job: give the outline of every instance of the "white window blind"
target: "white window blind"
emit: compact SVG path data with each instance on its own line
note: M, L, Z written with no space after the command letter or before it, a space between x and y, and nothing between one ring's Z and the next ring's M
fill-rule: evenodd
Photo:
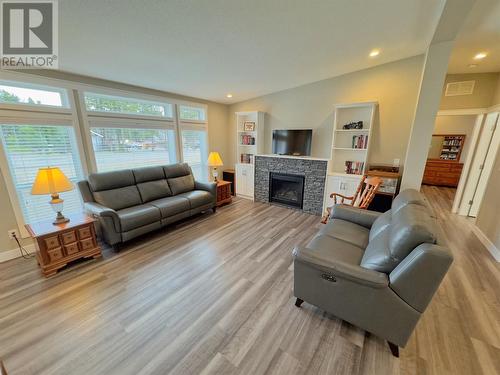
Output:
M22 83L4 82L0 81L0 103L15 104L24 104L40 106L69 107L67 94L66 90L44 86L27 84Z
M173 118L173 113L172 104L143 100L139 99L85 92L84 94L84 98L87 111L92 112L123 114L171 118Z
M90 129L93 148L97 166L99 172L149 166L170 164L176 162L176 154L175 133L173 129L120 128L114 127L91 127Z
M184 105L180 105L179 108L179 116L181 120L188 120L205 121L206 119L206 109L202 107L188 106Z
M39 168L50 166L58 166L73 183L83 179L83 173L75 137L73 126L0 124L0 136L7 160L13 184L15 188L22 213L26 223L32 223L52 218L54 213L49 204L50 196L31 195L31 188ZM82 212L82 203L76 185L74 190L59 194L64 201L64 213Z
M208 168L206 163L208 156L208 152L207 131L204 129L182 129L182 146L184 162L188 163L191 167L194 175L196 179L205 181L208 180Z

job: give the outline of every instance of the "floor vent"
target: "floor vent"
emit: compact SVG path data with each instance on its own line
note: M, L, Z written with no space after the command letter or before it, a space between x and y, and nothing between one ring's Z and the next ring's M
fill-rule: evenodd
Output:
M471 95L473 92L475 83L474 79L470 81L465 81L448 83L446 86L445 96Z

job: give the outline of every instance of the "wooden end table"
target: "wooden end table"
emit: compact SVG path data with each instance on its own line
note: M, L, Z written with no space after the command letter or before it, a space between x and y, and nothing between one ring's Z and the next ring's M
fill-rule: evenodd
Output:
M232 199L231 192L231 183L227 181L222 180L218 180L217 183L217 195L216 206L219 207L225 204L231 203Z
M69 222L56 225L52 224L52 221L46 221L24 225L35 242L36 250L36 257L44 275L47 277L54 275L59 269L65 266L70 262L80 258L96 258L101 257L101 250L97 242L95 229L94 225L95 219L85 214L80 214L66 215L70 220Z

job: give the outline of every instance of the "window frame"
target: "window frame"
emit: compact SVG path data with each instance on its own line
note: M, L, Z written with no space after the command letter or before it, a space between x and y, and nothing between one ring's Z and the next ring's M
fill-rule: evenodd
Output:
M88 158L93 171L98 173L98 168L96 156L92 143L91 128L124 128L153 130L171 130L174 132L175 154L176 160L179 160L179 147L177 137L177 130L173 121L157 121L153 122L145 121L141 121L137 119L122 119L103 117L105 118L93 118L87 119L86 124L85 137L88 144L89 150Z
M42 84L10 79L4 79L0 78L0 85L45 91L55 92L61 95L62 106L59 106L44 104L14 103L0 102L1 108L6 109L41 112L52 112L67 113L71 112L71 102L72 104L71 96L67 89L65 88Z
M79 130L72 116L52 116L40 113L38 115L31 113L12 113L6 116L4 111L0 109L0 123L23 126L27 124L37 126L45 126L43 125L57 126L72 127L74 132L78 155L81 168L83 174L88 176L88 169L85 161L83 145ZM28 238L30 236L25 227L26 223L19 199L16 187L13 180L8 160L7 154L2 142L0 142L0 167L3 176L19 230L22 238Z
M92 90L90 87L85 89L79 90L79 94L81 97L82 112L85 112L89 116L120 118L131 118L149 120L156 120L163 121L167 120L174 121L175 105L172 101L165 98L152 97L148 95L140 94L135 95L134 93L118 91L113 91L100 89ZM172 116L161 116L127 113L87 110L85 99L85 94L95 94L97 95L114 97L118 99L127 99L132 101L136 100L140 102L150 102L159 105L170 105L172 110Z

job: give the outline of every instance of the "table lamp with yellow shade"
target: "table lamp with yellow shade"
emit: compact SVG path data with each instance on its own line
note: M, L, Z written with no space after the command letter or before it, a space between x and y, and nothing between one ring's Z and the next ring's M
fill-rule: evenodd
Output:
M207 162L208 166L213 168L212 174L214 178L214 181L217 182L218 173L217 171L217 167L223 166L223 162L218 152L210 152Z
M31 194L36 195L43 195L50 194L52 199L49 202L52 208L57 214L55 221L53 223L54 225L69 222L69 218L64 217L61 212L63 208L63 199L59 198L59 193L72 190L74 187L73 183L70 181L58 167L48 167L44 168L40 168L38 172L32 187Z

